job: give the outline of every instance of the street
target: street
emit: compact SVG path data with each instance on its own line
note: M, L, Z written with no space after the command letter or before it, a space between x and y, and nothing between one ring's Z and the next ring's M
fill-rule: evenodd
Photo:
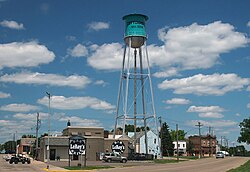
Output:
M199 171L206 172L225 172L230 169L235 168L243 164L249 160L250 160L250 158L248 157L227 157L223 159L209 158L208 158L197 160L187 161L178 163L164 164L159 164L147 166L141 166L131 167L121 168L96 170L105 172L103 171L113 172L117 171L122 172L141 171L146 172L180 172L178 171L189 172Z

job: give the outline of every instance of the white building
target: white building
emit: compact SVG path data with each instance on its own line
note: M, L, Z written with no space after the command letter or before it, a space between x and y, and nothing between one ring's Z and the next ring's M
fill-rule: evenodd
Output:
M149 130L148 132L147 130L148 147L148 154L156 155L160 155L160 150L159 145L160 139L160 137L158 141L157 133L156 135L153 131ZM135 152L138 153L146 153L145 139L145 135L143 130L142 132L138 132L137 137L138 137L137 140L136 148ZM134 132L128 132L128 135L131 139L134 135Z
M186 152L187 146L187 145L186 141L180 140L182 141L178 141L178 143L179 155L185 155L187 151ZM177 155L177 142L175 141L173 142L174 146L174 154Z

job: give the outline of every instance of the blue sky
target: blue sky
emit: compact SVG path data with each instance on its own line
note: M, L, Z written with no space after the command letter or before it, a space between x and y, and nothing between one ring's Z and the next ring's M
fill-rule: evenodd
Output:
M13 139L13 133L17 132L18 137L24 134L35 134L35 128L36 113L40 112L41 122L40 134L47 132L48 106L48 98L45 91L52 93L51 106L51 131L56 134L66 127L67 120L71 120L72 125L89 126L101 126L108 130L114 128L115 110L124 44L123 40L124 28L123 16L132 13L139 13L147 15L149 19L146 24L148 38L147 43L151 69L157 117L161 116L163 120L168 123L171 129L175 129L175 124L179 123L179 128L188 131L187 135L197 134L199 129L195 126L199 120L203 125L201 134L206 134L210 125L218 139L222 136L229 139L229 144L235 143L239 134L239 122L249 117L250 103L250 76L249 72L250 58L249 40L250 28L250 16L249 12L250 2L245 0L217 1L212 0L208 1L201 0L181 1L158 0L138 1L127 0L121 1L109 0L105 1L91 0L60 1L0 0L0 122L0 143Z

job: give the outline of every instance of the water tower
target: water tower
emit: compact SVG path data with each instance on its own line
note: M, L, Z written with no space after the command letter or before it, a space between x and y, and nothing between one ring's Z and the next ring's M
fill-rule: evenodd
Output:
M149 129L154 132L157 136L156 146L157 152L155 153L160 154L159 141L159 134L157 125L157 121L154 103L154 97L153 93L151 76L150 71L149 61L146 43L147 37L145 23L148 19L147 15L137 14L130 14L123 17L123 19L125 22L125 35L124 39L125 45L123 56L121 73L120 78L120 82L117 101L116 117L115 122L115 131L121 127L123 136L125 135L125 125L134 125L133 140L133 144L135 152L139 152L139 148L138 143L139 139L144 133L145 141L145 145L144 150L148 155L148 141L147 130ZM141 128L141 132L136 131L137 127ZM114 133L115 138L115 132Z

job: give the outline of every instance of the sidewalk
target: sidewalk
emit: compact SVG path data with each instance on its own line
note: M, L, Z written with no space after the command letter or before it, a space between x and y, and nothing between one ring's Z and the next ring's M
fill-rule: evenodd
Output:
M42 171L56 172L60 172L69 171L71 170L67 170L63 168L55 166L51 164L49 164L49 169L47 169L47 164L44 162L34 160L32 163L35 167Z
M49 165L49 169L47 169L47 163L45 162L38 161L34 160L32 163L35 167L39 169L39 171L43 171L46 172L44 171L53 172L70 172L70 171L72 172L72 170L68 170L64 168L53 165L54 164L58 163L61 161L56 162L55 160L55 162L51 162ZM86 172L88 171L95 172L95 170L73 170L73 172ZM59 164L61 165L64 164L62 165L66 166L67 162L65 161L63 162L62 163L62 164Z

